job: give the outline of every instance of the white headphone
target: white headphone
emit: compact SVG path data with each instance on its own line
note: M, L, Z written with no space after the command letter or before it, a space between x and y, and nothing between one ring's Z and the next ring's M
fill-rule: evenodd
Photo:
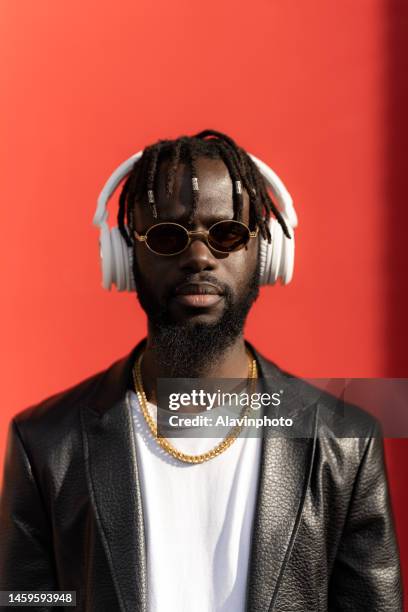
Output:
M267 186L271 191L274 203L277 204L287 226L291 239L286 237L280 224L275 217L270 217L268 222L271 235L271 244L260 235L259 240L260 275L260 285L274 284L279 277L284 285L288 284L292 279L294 266L294 229L297 225L297 218L292 199L282 181L270 167L253 155L249 154L265 179ZM144 151L139 151L121 164L112 174L101 191L97 201L97 207L93 220L93 224L100 227L100 254L102 273L102 286L106 289L110 290L113 283L119 291L135 291L135 286L132 269L133 259L133 247L129 247L117 226L110 229L107 222L108 218L107 203L119 184L131 171L135 163L142 155Z

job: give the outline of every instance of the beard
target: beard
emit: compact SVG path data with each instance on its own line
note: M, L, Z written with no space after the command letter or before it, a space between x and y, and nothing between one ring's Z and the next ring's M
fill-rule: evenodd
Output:
M258 257L256 269L244 287L235 295L229 286L219 282L217 278L209 273L200 274L200 281L214 284L222 291L224 298L224 310L216 321L209 323L194 320L194 317L180 321L175 321L171 315L168 305L169 299L165 305L160 304L134 263L133 270L138 298L140 303L148 318L152 348L159 368L166 372L168 377L179 378L191 378L198 377L225 352L232 346L238 337L242 335L246 318L252 305L259 295L259 259ZM183 282L191 282L187 275Z

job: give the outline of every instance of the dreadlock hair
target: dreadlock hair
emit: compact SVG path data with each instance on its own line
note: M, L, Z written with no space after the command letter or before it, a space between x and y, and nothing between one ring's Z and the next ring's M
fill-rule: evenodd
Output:
M193 220L197 208L199 193L197 173L197 158L204 157L223 160L228 170L233 184L233 207L235 219L242 220L243 204L243 186L248 193L250 205L250 226L258 226L263 237L271 243L271 236L268 225L268 219L271 213L275 216L287 238L291 237L284 219L268 193L264 179L258 168L247 153L228 136L215 130L204 130L192 136L182 136L174 140L160 140L156 143L145 148L141 157L134 165L124 184L119 199L118 227L128 246L132 246L133 242L125 226L125 217L130 230L133 235L133 213L136 202L140 202L150 207L154 219L158 218L155 196L159 166L162 161L169 159L166 180L166 197L172 196L177 169L180 163L186 163L190 169L192 189L192 205L189 217L189 223Z

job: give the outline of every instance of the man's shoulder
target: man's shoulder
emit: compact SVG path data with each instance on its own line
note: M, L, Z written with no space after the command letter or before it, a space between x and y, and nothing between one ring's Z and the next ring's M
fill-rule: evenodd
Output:
M85 378L63 390L49 396L21 410L14 415L13 420L23 439L35 439L37 443L45 439L51 439L54 435L58 437L77 428L80 420L80 411L82 407L97 405L97 399L103 396L109 397L109 392L117 391L116 386L119 382L118 372L122 371L124 366L129 360L129 354L115 361L105 368Z
M21 410L13 418L12 423L14 422L25 446L33 451L43 452L48 448L56 448L67 435L71 436L79 431L80 409L92 393L104 371L100 371L67 388Z
M81 405L92 392L99 380L103 375L106 370L101 370L58 392L48 396L41 400L21 410L15 414L14 419L17 424L23 424L24 422L42 420L57 412L65 411L67 409L74 409Z

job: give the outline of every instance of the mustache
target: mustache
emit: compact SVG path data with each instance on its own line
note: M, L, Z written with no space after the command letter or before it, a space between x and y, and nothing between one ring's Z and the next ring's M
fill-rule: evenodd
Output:
M178 280L179 281L166 291L166 298L170 298L175 296L177 294L175 292L177 287L182 284L192 283L190 284L199 283L208 283L213 285L216 287L220 294L227 296L231 296L232 292L231 288L225 283L220 282L214 274L208 273L202 273L199 275L191 273L186 275Z

